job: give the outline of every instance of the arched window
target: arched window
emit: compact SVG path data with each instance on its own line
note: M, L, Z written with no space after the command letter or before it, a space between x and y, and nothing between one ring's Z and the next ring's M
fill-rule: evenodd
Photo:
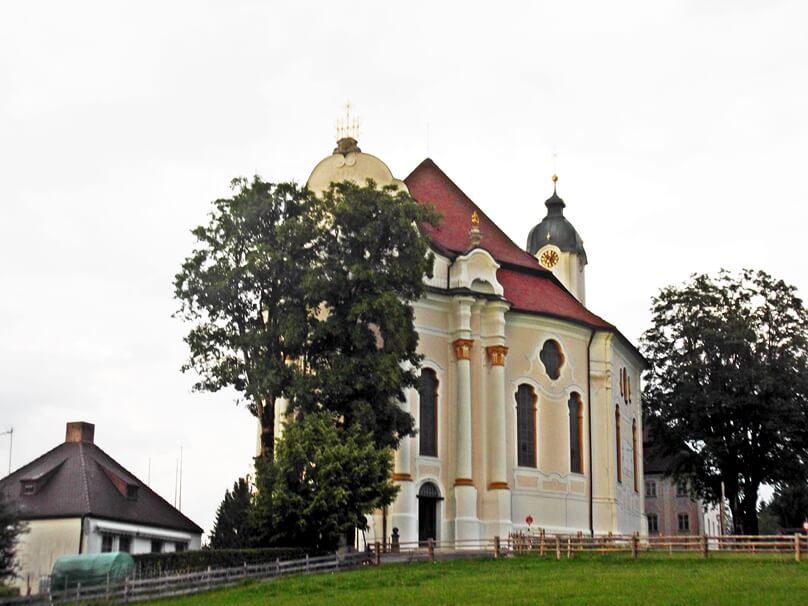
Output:
M553 380L557 380L560 375L560 370L564 363L564 356L560 345L556 340L548 339L543 345L539 356L544 366L547 375Z
M634 419L632 423L632 443L633 465L633 472L634 488L635 492L638 492L638 452L637 429L636 419Z
M517 465L527 467L536 467L536 398L533 388L526 384L520 384L516 393L517 411Z
M437 456L437 411L438 381L434 370L425 368L421 372L418 389L419 397L419 434L420 438L419 447L419 454L426 456Z
M568 403L569 413L570 466L571 473L583 473L583 407L580 394L573 392L570 396Z
M622 483L622 464L621 441L621 417L619 407L619 403L615 408L615 442L616 452L617 474L617 481Z

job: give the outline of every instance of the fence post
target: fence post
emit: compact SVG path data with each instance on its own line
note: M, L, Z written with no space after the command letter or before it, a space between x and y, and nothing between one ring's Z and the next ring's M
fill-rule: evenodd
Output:
M705 559L709 557L708 556L709 544L706 533L702 536L702 544L703 556Z
M128 603L129 599L129 578L130 577L126 576L124 582L124 591L123 593L124 603Z
M800 563L801 559L801 538L799 532L794 534L794 545L795 561Z
M637 532L632 535L631 545L631 549L632 559L637 559L638 555L638 544L639 542Z
M433 562L434 564L435 560L435 547L434 540L433 538L429 538L427 544L428 542L428 551L429 561Z
M210 564L207 568L206 579L206 585L208 590L210 590L211 586L211 568Z
M378 540L374 544L374 561L375 565L380 565L381 561L381 544Z
M79 581L77 585L76 592L76 603L75 601L76 606L79 606L81 597L81 582Z
M540 536L540 551L539 555L543 558L545 554L545 534L544 530L542 530Z
M494 540L494 558L498 560L501 554L501 546L500 537L495 535Z
M108 602L109 600L110 586L110 576L108 572L106 575L106 579L105 598Z
M559 560L561 559L560 540L559 536L555 534L556 559Z
M571 537L567 536L567 551L566 555L567 559L571 559Z
M305 559L305 570L307 574L310 570L309 554L307 553L306 552ZM378 547L378 542L377 545Z

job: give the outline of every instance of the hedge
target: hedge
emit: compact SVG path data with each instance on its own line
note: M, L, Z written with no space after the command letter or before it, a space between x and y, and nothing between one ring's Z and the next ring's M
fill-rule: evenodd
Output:
M137 577L158 576L164 574L189 572L205 570L209 567L214 568L224 568L274 561L278 559L283 560L301 558L305 556L306 551L302 548L288 548L230 549L206 549L178 552L133 554Z

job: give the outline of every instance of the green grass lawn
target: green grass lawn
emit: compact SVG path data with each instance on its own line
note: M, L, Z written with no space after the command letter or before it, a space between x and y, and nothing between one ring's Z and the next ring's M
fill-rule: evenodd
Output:
M756 604L808 604L808 561L798 564L784 557L722 555L705 561L691 555L682 557L644 554L636 561L620 556L589 556L578 559L558 561L527 556L500 560L421 563L367 567L354 571L296 577L251 584L158 603L174 606L219 605L249 606L258 605L340 604L369 606L383 604L428 606L434 604L565 604L607 605L634 604L652 605L663 604L691 606L701 604L749 605Z

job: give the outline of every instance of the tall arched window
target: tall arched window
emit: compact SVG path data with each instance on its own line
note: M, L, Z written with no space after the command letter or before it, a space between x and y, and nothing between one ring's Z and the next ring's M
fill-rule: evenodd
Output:
M638 451L637 428L636 419L634 419L632 423L632 443L633 465L633 474L634 488L635 492L638 492Z
M569 413L570 466L571 473L583 473L583 407L580 394L573 392L570 396L568 403Z
M520 384L516 393L517 413L517 465L527 467L536 467L536 398L533 388L526 384Z
M419 454L427 456L437 456L437 411L438 381L434 370L425 368L421 372L418 389L419 397L419 434L420 438L419 447Z
M616 452L617 474L617 481L622 483L622 464L621 441L621 417L619 407L619 403L615 408L615 442Z

